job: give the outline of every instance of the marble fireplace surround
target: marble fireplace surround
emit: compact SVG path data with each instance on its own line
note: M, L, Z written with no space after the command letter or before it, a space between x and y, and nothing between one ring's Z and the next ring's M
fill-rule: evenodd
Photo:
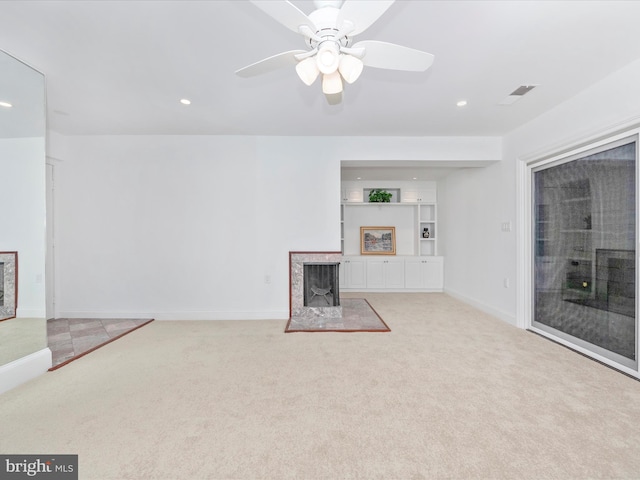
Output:
M328 318L342 318L342 306L312 307L304 306L304 263L322 263L333 264L341 262L342 256L341 252L289 252L290 280L290 318L315 318L319 317Z

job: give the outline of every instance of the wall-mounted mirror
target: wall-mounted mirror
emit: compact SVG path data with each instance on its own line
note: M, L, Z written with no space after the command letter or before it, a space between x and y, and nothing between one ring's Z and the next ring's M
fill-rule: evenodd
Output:
M45 112L45 82L44 75L0 49L0 252L17 252L15 292L17 299L15 318L0 321L0 371L4 366L47 348L45 278L46 219L45 140L46 131ZM7 268L2 272L12 276L11 268ZM3 285L9 281L3 274Z

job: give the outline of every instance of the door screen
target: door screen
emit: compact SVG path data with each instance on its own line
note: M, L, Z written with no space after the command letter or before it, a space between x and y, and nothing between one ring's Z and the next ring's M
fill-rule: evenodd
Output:
M534 301L532 325L628 367L636 366L637 325L636 315L636 140L627 139L533 171L534 208L533 215Z

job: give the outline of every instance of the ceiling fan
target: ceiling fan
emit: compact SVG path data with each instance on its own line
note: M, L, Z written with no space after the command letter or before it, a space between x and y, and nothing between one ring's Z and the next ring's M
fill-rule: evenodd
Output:
M238 76L249 77L265 73L286 66L295 65L297 74L306 85L311 85L322 73L322 90L329 104L339 104L342 100L343 82L352 83L356 81L362 72L364 66L386 69L410 71L424 71L432 65L434 58L432 54L407 47L385 42L369 40L353 43L353 37L361 33L371 26L393 4L395 0L374 0L314 1L316 9L308 16L289 1L250 0L252 3L283 25L293 31L302 35L308 50L293 50L274 55L235 71Z

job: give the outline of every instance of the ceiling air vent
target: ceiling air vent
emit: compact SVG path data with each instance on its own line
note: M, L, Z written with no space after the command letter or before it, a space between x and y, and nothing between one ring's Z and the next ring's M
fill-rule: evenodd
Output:
M517 88L508 96L499 102L499 105L510 105L520 99L526 94L536 87L538 85L522 85Z

